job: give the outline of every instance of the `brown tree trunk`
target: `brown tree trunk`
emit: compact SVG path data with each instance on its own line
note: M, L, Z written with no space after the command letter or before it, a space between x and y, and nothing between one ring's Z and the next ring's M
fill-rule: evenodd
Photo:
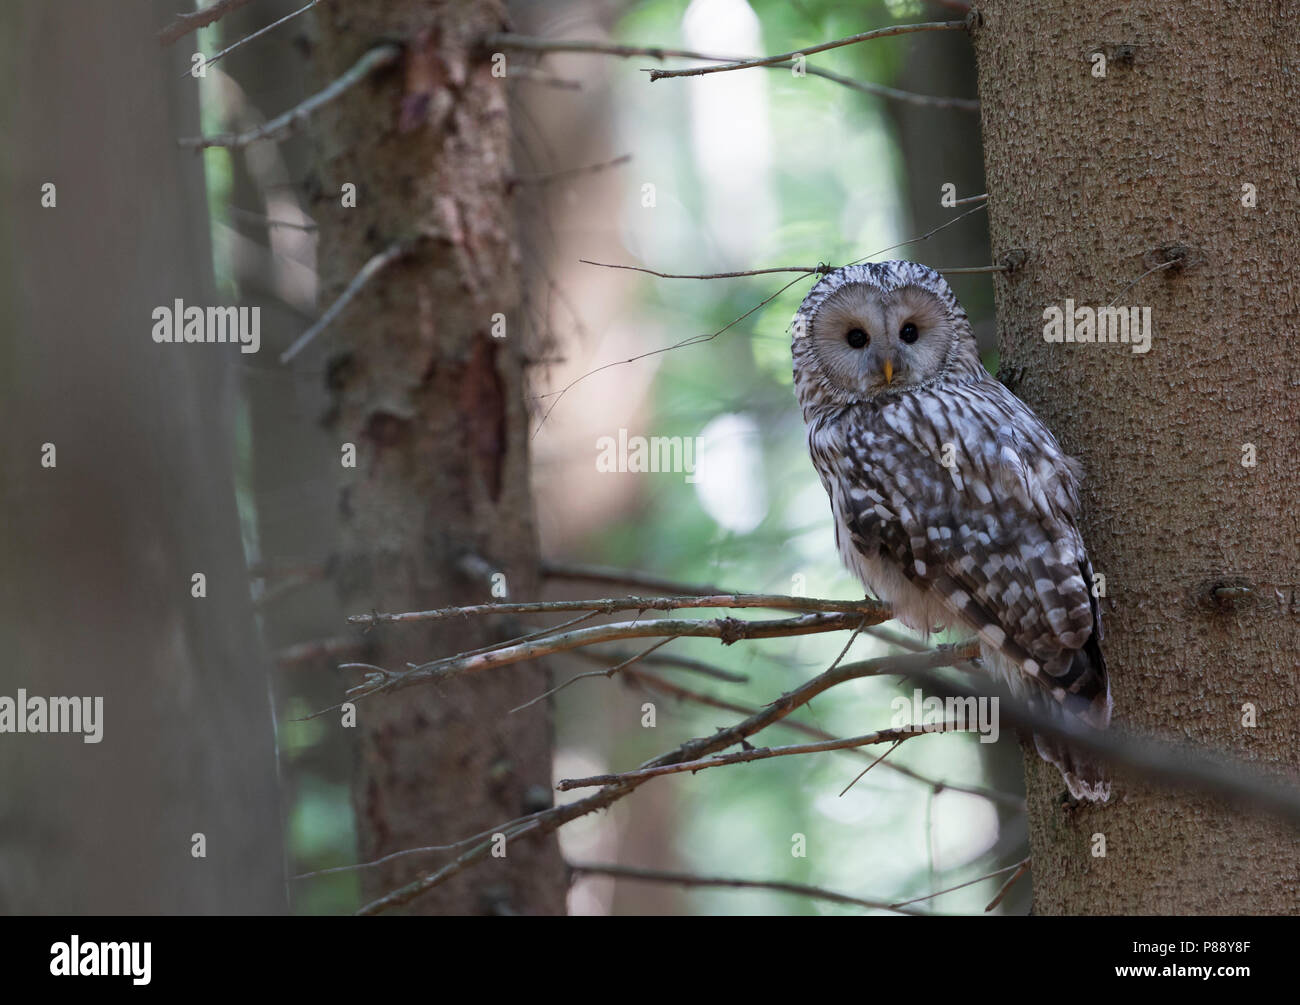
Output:
M159 49L156 32L175 15L174 3L28 2L4 5L1 34L0 291L5 329L0 338L0 426L4 431L0 567L3 571L0 695L97 696L103 699L102 740L89 745L76 735L0 735L0 913L272 913L284 910L283 869L267 665L254 628L235 497L233 373L242 356L234 345L155 344L150 313L160 305L215 305L202 160L176 147L176 138L199 132L196 83L177 79L188 62L181 51ZM206 597L192 597L191 576L206 575ZM42 184L55 183L56 206L42 207ZM56 467L41 466L44 443L54 445ZM206 855L193 856L201 833Z
M1297 498L1300 494L1300 372L1294 348L1300 288L1291 265L1300 236L1295 165L1300 162L1300 136L1287 116L1300 97L1300 81L1290 67L1300 20L1293 5L1180 0L1117 5L1056 0L985 0L976 37L994 254L1025 248L1027 265L996 282L1000 336L1005 362L1025 368L1017 390L1085 466L1085 531L1095 567L1106 577L1104 650L1111 670L1117 727L1230 753L1266 771L1296 778L1300 764L1296 679L1300 624ZM1037 913L1295 913L1300 846L1295 832L1209 799L1121 780L1109 804L1068 812L1058 802L1062 782L1054 770L1030 755L1028 797ZM1125 346L1045 342L1043 310L1067 300L1096 308L1111 304L1152 307L1154 335L1145 355ZM1212 595L1215 584L1247 586L1236 602ZM1182 254L1182 264L1129 284L1149 268ZM1092 52L1106 55L1106 77L1093 76ZM1258 709L1258 726L1242 726L1244 705ZM1256 207L1242 205L1246 184L1258 191ZM1257 465L1244 466L1249 443L1257 452Z
M328 304L371 257L397 242L424 236L413 253L382 271L298 366L325 357L333 399L332 423L339 445L356 444L357 467L343 469L338 583L347 611L416 609L490 600L494 574L502 574L511 598L535 594L537 559L529 479L528 418L525 409L505 80L495 76L475 40L503 26L500 7L463 0L437 5L418 0L340 0L317 7L319 34L316 55L323 80L337 77L378 41L404 42L404 65L351 91L316 120L321 157L320 264L323 301ZM543 670L529 665L442 687L413 689L364 700L357 705L359 764L354 787L362 858L465 838L550 803L552 728L545 704L511 715L509 710L547 689ZM556 843L521 843L419 900L410 909L432 913L562 913L565 881ZM492 642L491 629L478 623L435 623L372 631L368 661L396 668ZM383 893L446 857L399 859L365 873L367 894ZM356 185L356 208L344 208L339 193L346 184ZM493 337L494 314L505 316L505 338Z

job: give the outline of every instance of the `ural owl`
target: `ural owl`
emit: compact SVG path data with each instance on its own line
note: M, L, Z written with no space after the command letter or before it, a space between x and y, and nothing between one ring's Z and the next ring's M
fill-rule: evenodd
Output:
M811 458L831 501L839 552L848 568L908 626L924 633L946 625L963 625L978 633L985 663L1016 695L1104 730L1109 724L1112 703L1099 641L1102 631L1091 566L1077 525L1080 469L1030 409L983 369L967 315L939 273L913 262L894 261L843 267L822 277L803 302L793 323L793 381L806 423ZM1059 768L1074 798L1105 801L1110 786L1096 763L1052 738L1034 736L1039 755Z

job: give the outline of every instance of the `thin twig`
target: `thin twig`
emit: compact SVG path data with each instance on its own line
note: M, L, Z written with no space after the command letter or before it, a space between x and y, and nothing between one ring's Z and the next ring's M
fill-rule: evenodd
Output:
M248 4L252 0L217 0L217 2L193 12L177 14L175 20L159 31L159 45L167 46L188 34L213 23L228 14Z
M676 595L715 595L737 592L710 585L690 585L634 570L584 565L547 560L540 562L540 571L544 578L604 583L651 590L660 593Z
M719 668L700 660L669 654L658 654L644 657L642 662L650 665L682 669L728 683L748 683L750 679L747 675L735 673ZM582 649L571 650L570 655L592 662L606 663L611 659L621 660L627 657L627 653L621 652L605 655Z
M611 623L577 630L518 645L473 655L460 655L430 662L398 673L371 666L366 682L347 691L348 700L428 682L443 682L466 674L525 661L578 647L631 638L668 637L692 637L717 638L728 644L744 639L787 637L853 629L862 615L857 614L818 613L774 621L741 620L729 617L705 620L663 619ZM313 718L333 709L325 709L307 718Z
M1107 309L1114 306L1117 301L1126 293L1143 279L1155 272L1178 265L1184 264L1183 259L1179 258L1174 258L1169 261L1159 264L1145 271L1135 279L1125 286L1107 306Z
M942 890L891 905L895 908L899 908L930 899L970 886L988 879L994 878L1005 873L1019 868L1022 863L1018 863Z
M402 47L392 44L382 44L371 49L348 70L324 89L308 98L292 109L260 125L240 133L182 138L177 141L179 146L199 150L214 147L241 149L256 141L279 138L302 124L310 115L374 73L397 62L401 56Z
M792 610L810 612L857 613L888 620L891 615L889 606L868 598L857 600L836 600L765 594L717 594L668 597L645 597L633 596L597 599L478 604L395 614L375 612L347 617L348 624L368 626L442 620L457 617L508 614L590 611L611 614L620 611L662 611L703 608Z
M565 394L580 382L594 375L612 367L624 365L646 358L689 346L705 343L720 336L764 307L805 277L799 277L784 285L752 308L719 329L709 334L691 336L668 346L638 354L623 360L615 361L592 369L575 378L557 392L549 392L536 397L541 398L555 396L554 400L547 409L534 432L534 438Z
M604 670L577 674L567 680L519 706L510 710L511 714L521 711L562 691L580 679L599 677L610 678L620 671L642 659L673 640L672 638L665 638L653 644L641 652L627 658L619 663Z
M632 46L592 41L550 39L505 33L488 36L484 44L488 49L506 49L544 53L559 52L605 55L626 58L642 56L657 59L681 58L720 63L747 62L751 57L727 56L663 47ZM978 100L925 95L900 90L873 82L861 81L823 68L804 66L807 75L820 77L852 89L878 97L921 106L979 111ZM793 61L765 64L771 69L788 69L794 65ZM510 77L519 71L510 70Z
M392 263L409 254L418 241L397 241L370 259L352 279L342 293L318 320L292 343L279 357L281 364L288 363L333 321L372 278Z
M228 206L225 211L233 217L240 218L253 222L261 223L267 227L284 227L309 232L317 231L317 225L313 223L303 223L273 219L264 215L232 206Z
M583 83L579 80L562 78L540 72L530 67L511 67L507 72L507 81L520 81L534 83L569 90L583 90Z
M650 691L657 691L670 697L748 716L756 714L758 710L750 706L721 699L685 688L644 670L627 670L622 676L627 680L640 685ZM1024 801L1012 795L994 790L936 780L902 765L887 761L883 766L928 787L936 793L948 790L969 794L1003 804L1015 809L1024 810ZM786 718L775 725L822 740L836 739L832 733L818 727ZM844 753L870 758L868 752L855 748L847 748Z
M677 70L649 70L651 82L665 78L693 76L764 66L793 60L801 56L807 56L831 49L880 38L918 32L953 30L966 30L967 22L963 21L929 22L891 26L873 30L833 41L777 55L725 64Z
M1029 869L1031 865L1031 858L1027 857L1019 863L1019 867L1004 884L994 898L984 909L985 913L991 912L1000 904L1012 887Z
M904 908L893 908L883 902L855 897L808 885L781 881L750 880L704 876L613 864L567 863L569 869L577 873L643 881L674 884L683 886L773 890L810 898L858 906L869 909L894 911L907 914L921 914Z
M639 782L666 775L687 772L693 773L712 767L763 760L778 757L833 751L904 740L929 733L969 731L966 727L954 721L939 723L892 727L859 736L805 744L747 749L690 761L639 769L621 773L612 773L573 779L561 779L555 787L561 791L618 784L633 781Z
M210 57L206 57L203 62L204 66L213 64L235 49L257 38L278 26L294 18L315 6L320 0L311 0L305 6L246 36ZM182 74L180 79L193 75L192 69Z
M370 868L399 858L417 854L453 850L499 832L510 836L513 827L517 832L518 825L528 822L529 817L521 817L506 824L497 826L450 844L425 846L396 851L372 860L316 870L294 875L292 880L300 880Z
M527 176L521 176L514 179L517 184L536 184L543 185L567 178L601 172L628 163L633 159L630 153L603 162L542 174Z
M890 251L928 240L946 228L975 213L987 208L986 200L979 205L936 227L919 237L893 245L859 259L849 264L856 264L878 256Z
M831 270L831 266L821 265L813 267L789 266L706 274L670 274L639 266L598 262L579 258L580 263L606 268L635 271L666 279L685 279L704 280L734 278L782 273L823 274Z
M867 773L878 764L885 760L901 743L904 738L900 738L887 750L876 758L868 765L843 788L838 795L842 797Z

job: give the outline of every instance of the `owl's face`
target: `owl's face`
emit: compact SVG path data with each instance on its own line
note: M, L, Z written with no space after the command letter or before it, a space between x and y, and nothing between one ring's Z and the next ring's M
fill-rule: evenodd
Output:
M842 268L825 276L808 295L795 318L793 346L796 386L802 403L848 404L906 392L909 388L935 381L957 367L964 369L979 365L974 339L965 313L940 274L911 262L895 261Z

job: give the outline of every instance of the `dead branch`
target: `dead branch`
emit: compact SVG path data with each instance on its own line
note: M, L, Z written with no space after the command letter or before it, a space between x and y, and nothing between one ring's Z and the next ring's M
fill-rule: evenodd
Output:
M619 622L579 629L520 644L472 654L463 654L429 662L401 672L393 671L367 664L344 664L342 668L368 670L365 682L346 692L349 700L419 684L445 681L467 674L525 661L583 646L630 638L680 637L716 638L728 645L740 640L797 636L853 629L861 622L863 614L816 613L775 621L742 620L728 617L704 620L665 619ZM887 612L878 616L882 621L889 616Z
M260 125L240 133L184 138L177 140L179 146L199 150L214 147L241 149L258 140L279 138L297 128L315 111L336 99L360 82L381 69L395 64L401 58L402 48L393 44L382 44L369 50L348 70L324 89L308 98L292 109Z
M892 616L887 605L871 599L845 601L763 594L718 594L669 597L644 597L632 596L617 598L470 605L396 614L378 613L348 616L348 624L368 626L437 620L466 616L555 612L592 611L607 614L630 610L645 611L708 608L735 609L758 608L812 612L857 613L885 621Z
M757 714L758 710L751 706L725 700L688 689L643 670L628 670L623 673L624 679L641 686L650 692L658 692L681 701L686 701L746 716ZM947 790L965 793L1001 803L1015 809L1024 810L1024 801L1010 794L989 789L936 780L897 763L885 761L884 766L930 788L934 794ZM815 726L786 718L775 725L822 740L836 739L831 733ZM845 753L866 757L871 756L858 748L846 748Z
M985 913L991 912L999 905L1016 882L1031 868L1031 858L1027 857L1019 863L1019 867L1004 884L994 898L984 909Z
M670 774L686 772L694 773L708 768L731 764L746 763L778 757L856 748L883 743L891 743L930 733L968 731L958 723L950 722L889 728L858 736L806 744L748 749L690 761L633 770L626 772L560 780L556 787L560 791L646 780Z
M310 0L305 6L238 40L212 56L204 58L203 65L210 65L218 61L234 50L296 17L315 6L320 0ZM192 75L191 71L187 70L180 79Z
M763 66L790 61L824 51L875 39L917 32L953 30L967 30L966 20L959 21L929 22L892 26L876 29L833 41L778 55L717 65L677 70L649 70L651 82L666 78L702 75Z
M590 41L548 39L505 33L488 36L484 43L488 49L526 51L542 53L555 52L580 53L611 56L623 58L646 57L661 60L672 58L692 59L718 63L736 63L749 61L749 57L727 56L702 53L697 51L660 47L632 46ZM922 106L978 111L978 100L916 94L872 82L862 81L822 68L804 66L807 75L820 77L857 91L886 99ZM772 69L787 69L795 65L793 61L763 64Z
M288 363L297 355L339 315L347 305L373 277L397 260L411 253L418 241L397 241L367 261L349 283L342 293L316 322L293 342L279 357L281 364Z
M575 874L594 875L695 887L716 887L742 889L765 889L871 909L891 911L908 914L922 914L903 908L893 907L883 902L854 897L810 885L778 881L751 880L704 876L614 864L568 863L568 868Z
M900 908L923 901L932 899L947 893L953 892L986 880L1023 867L1026 863L1020 862L942 890L891 905L895 908Z
M689 585L648 574L639 571L545 560L539 566L543 578L604 583L651 590L660 593L675 595L725 594L735 592L711 585Z

